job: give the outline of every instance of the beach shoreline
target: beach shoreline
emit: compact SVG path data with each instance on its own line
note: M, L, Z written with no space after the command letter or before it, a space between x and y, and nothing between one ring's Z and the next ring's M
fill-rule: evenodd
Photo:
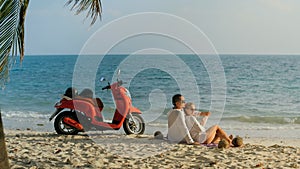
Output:
M160 140L154 139L152 135L127 135L109 131L105 132L89 132L74 136L57 135L55 132L43 132L28 130L5 130L5 136L9 160L10 164L12 168L150 168L226 168L230 167L243 168L272 168L276 167L293 168L300 168L300 162L299 158L300 150L300 146L299 139L273 138L255 138L245 137L244 140L245 145L240 148L218 149L217 147L199 146L194 146L179 144L171 144L164 140Z

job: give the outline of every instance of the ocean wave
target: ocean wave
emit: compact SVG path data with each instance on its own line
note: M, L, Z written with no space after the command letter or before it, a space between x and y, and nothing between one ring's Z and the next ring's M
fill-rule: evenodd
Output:
M153 123L151 122L146 124L147 126L156 127L166 127L169 125L166 123Z
M50 117L50 114L45 114L37 112L31 111L26 111L28 112L22 111L9 111L5 112L2 112L2 117L5 118L14 119L12 118L19 119L46 119Z
M277 124L300 124L300 117L275 117L269 116L271 117L265 116L246 116L242 115L244 116L230 117L226 117L222 118L222 120L226 120L242 122L247 123L260 123Z

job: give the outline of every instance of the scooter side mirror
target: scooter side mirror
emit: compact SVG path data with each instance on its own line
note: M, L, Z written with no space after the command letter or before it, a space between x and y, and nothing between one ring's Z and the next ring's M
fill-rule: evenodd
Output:
M106 81L105 77L101 77L100 80L100 82Z
M121 70L119 69L118 68L117 75L117 81L119 81L120 77Z

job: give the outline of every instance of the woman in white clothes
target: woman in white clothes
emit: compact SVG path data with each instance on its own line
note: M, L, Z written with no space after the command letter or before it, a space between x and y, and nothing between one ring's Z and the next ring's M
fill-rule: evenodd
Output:
M185 114L185 120L187 127L189 130L190 134L194 141L201 143L207 144L214 143L218 144L221 139L225 139L226 140L231 144L231 138L227 135L223 129L222 129L217 125L215 125L205 130L204 126L205 126L207 119L210 114L210 112L200 112L196 113L195 110L195 105L192 103L186 103L185 106L184 110ZM201 122L199 123L195 116L198 116L196 115L204 116Z

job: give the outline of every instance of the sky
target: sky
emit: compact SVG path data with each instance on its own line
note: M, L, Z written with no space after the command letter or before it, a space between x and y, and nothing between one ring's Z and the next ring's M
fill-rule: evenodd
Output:
M190 38L200 38L196 36L189 36L189 26L193 25L202 32L211 44L219 54L300 54L300 48L299 44L300 40L300 0L242 0L172 0L126 0L102 1L103 10L102 21L98 20L93 26L90 26L90 19L85 20L85 14L79 15L74 15L74 11L69 11L70 7L64 6L66 1L58 0L31 0L28 8L25 27L26 31L25 38L25 55L32 55L73 54L78 54L82 49L88 40L98 31L107 27L110 28L112 22L117 22L123 17L145 12L158 12L178 17L183 19L190 24L182 25L183 29L178 29ZM156 48L160 45L163 50L167 46L173 46L173 48L178 48L178 44L162 38L154 40L156 38L144 36L138 38L129 40L115 49L115 53L123 53L134 52L135 48L128 50L129 46L135 46L137 51L144 48ZM103 36L100 46L107 40L107 44L119 32L126 31L123 29L128 29L140 27L150 27L154 25L158 25L162 27L170 23L159 22L160 17L157 17L157 21L144 23L130 23L114 28ZM171 28L166 26L171 31L177 31L176 26ZM180 26L180 22L175 21ZM183 31L186 26L186 32ZM179 52L174 49L175 53Z

